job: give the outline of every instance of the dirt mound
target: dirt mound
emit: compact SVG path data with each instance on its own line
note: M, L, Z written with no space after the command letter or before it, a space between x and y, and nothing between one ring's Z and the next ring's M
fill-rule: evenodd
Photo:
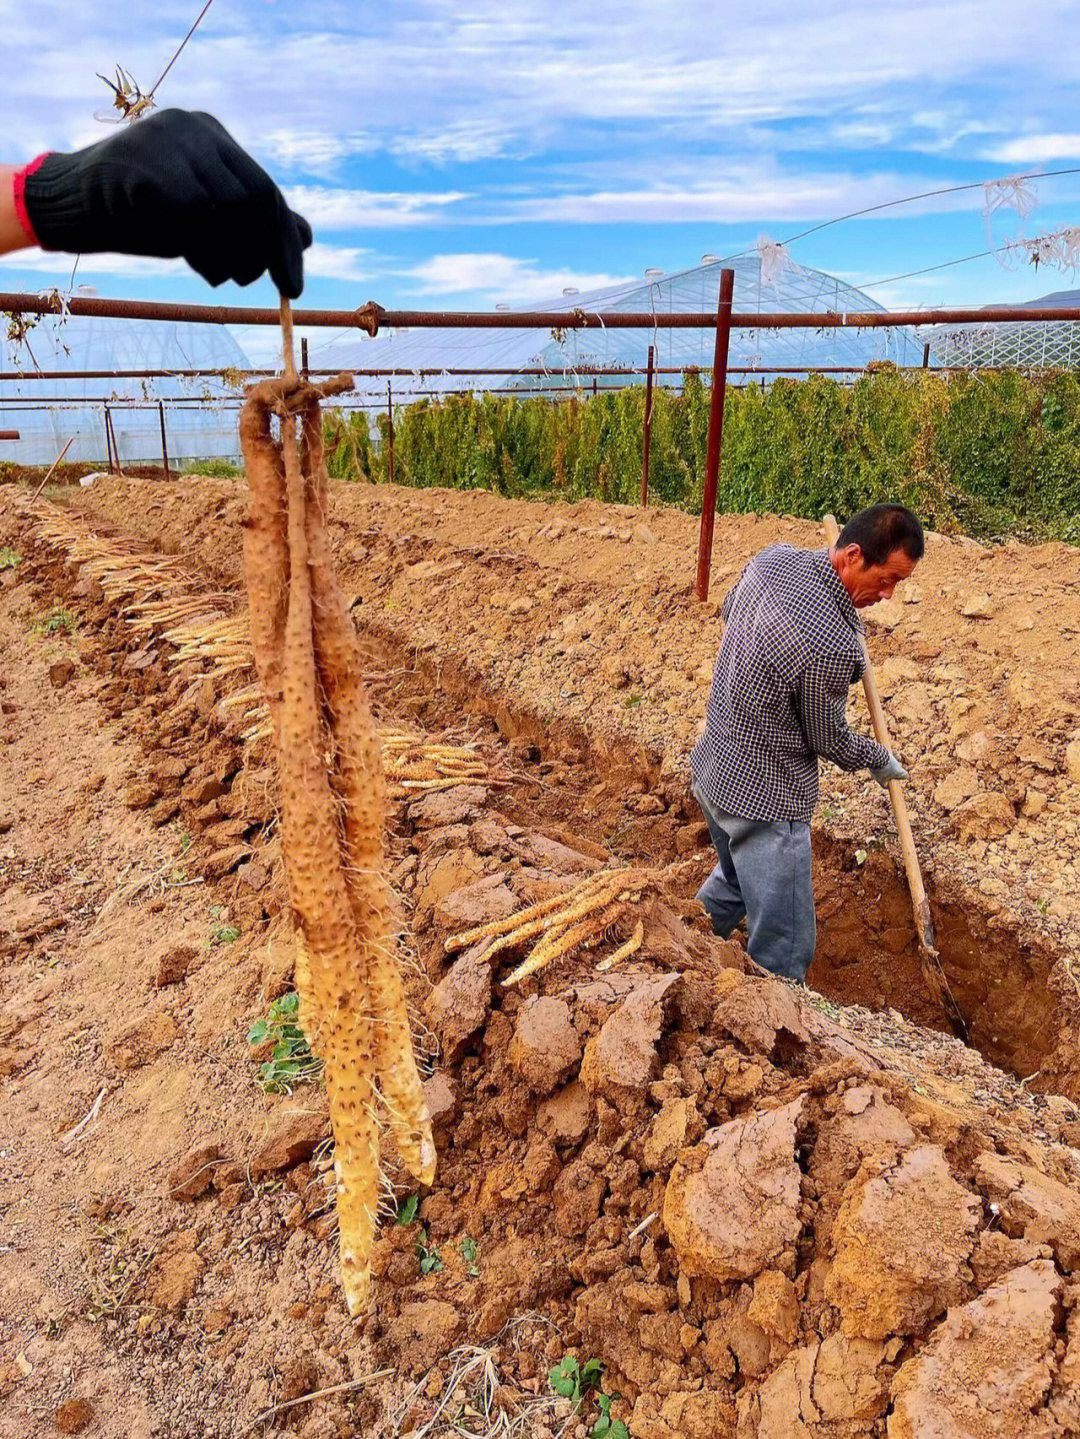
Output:
M608 776L563 736L561 759L475 731L499 784L472 784L401 804L394 824L392 875L419 945L413 1000L428 1016L443 1057L427 1082L441 1161L434 1186L412 1205L404 1185L377 1245L374 1311L350 1325L333 1275L332 1175L321 1137L326 1106L315 1084L278 1097L255 1090L246 1030L291 983L271 791L262 751L196 664L172 665L162 636L135 628L6 509L0 530L26 556L2 610L9 829L0 839L9 890L1 1039L10 1065L0 1116L15 1151L3 1207L15 1254L0 1261L9 1330L0 1349L5 1402L20 1434L52 1432L61 1404L111 1434L239 1435L260 1411L341 1384L348 1391L273 1415L271 1426L315 1435L410 1432L442 1413L442 1433L483 1399L463 1341L491 1359L503 1413L526 1417L525 1433L586 1432L573 1416L548 1404L546 1370L569 1352L604 1361L603 1383L636 1439L979 1435L999 1409L1008 1433L1045 1439L1074 1431L1080 1376L1080 1152L1080 1119L1070 1102L1030 1091L959 1043L891 1017L846 1009L753 971L742 950L684 922L686 869L673 867L641 904L641 949L605 973L594 966L626 937L622 930L512 988L502 983L519 954L447 953L448 936L538 902L611 860L586 812L627 823L683 822L625 808L627 774L616 759ZM380 713L429 725L455 701L385 655L373 660ZM80 615L79 631L27 646L25 630L55 595ZM59 702L42 715L37 699L60 649L79 663Z

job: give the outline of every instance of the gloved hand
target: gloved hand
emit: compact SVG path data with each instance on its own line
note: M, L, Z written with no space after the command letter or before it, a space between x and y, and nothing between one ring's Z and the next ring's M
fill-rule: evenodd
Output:
M272 178L237 144L219 122L205 113L168 109L132 123L110 137L75 153L46 155L15 175L15 187L41 248L76 253L113 252L170 258L181 257L214 287L229 279L246 286L267 270L283 295L294 300L303 289L303 251L313 240L307 220L290 210Z
M908 779L908 771L904 768L899 759L894 753L890 752L888 762L879 768L873 768L870 772L879 785L886 788L890 781L895 780L902 781Z

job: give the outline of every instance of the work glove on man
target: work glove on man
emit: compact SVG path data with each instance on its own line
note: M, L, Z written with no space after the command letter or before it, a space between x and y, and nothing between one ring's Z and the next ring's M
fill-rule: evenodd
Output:
M872 768L870 772L879 785L886 787L891 780L902 781L908 779L908 772L903 766L897 756L890 751L887 763L877 768Z
M113 252L182 259L213 286L230 279L246 286L267 270L281 293L294 300L303 289L303 252L312 242L312 230L304 218L291 210L271 177L237 144L219 122L206 113L168 109L132 123L107 139L70 154L48 153L15 175L16 200L42 249L78 253Z

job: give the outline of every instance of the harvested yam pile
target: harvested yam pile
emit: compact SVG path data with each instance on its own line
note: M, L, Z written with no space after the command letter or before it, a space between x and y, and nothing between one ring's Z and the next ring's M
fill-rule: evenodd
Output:
M289 378L264 382L250 389L239 426L250 488L245 534L245 568L254 658L269 709L278 766L283 853L297 936L296 978L303 1026L314 1052L323 1058L334 1138L342 1276L350 1314L362 1312L370 1291L369 1264L379 1196L379 1107L404 1163L421 1184L432 1183L436 1154L412 1049L408 1013L395 954L396 923L384 874L385 795L379 744L364 687L355 633L332 569L326 535L327 479L323 455L320 398L352 387L350 375L317 389ZM273 414L280 418L281 442L270 435Z

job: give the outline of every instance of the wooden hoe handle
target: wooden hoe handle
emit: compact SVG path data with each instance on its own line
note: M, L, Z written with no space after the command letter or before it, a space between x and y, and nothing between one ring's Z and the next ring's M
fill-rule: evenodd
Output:
M934 941L932 918L900 782L893 779L887 786L891 801L918 932L923 972L932 992L943 1005L952 1028L963 1039L968 1039L966 1022L949 988ZM876 739L880 744L891 749L886 719L879 695L874 672L864 637L859 638L864 661L863 685ZM828 513L822 522L830 549L836 543L840 533L835 518Z
M932 919L906 807L904 795L899 781L891 780L887 786L891 801L921 945L927 949L935 949ZM875 675L864 637L860 635L860 645L864 659L863 686L875 736L878 742L891 750L886 718L877 687ZM840 533L834 516L827 513L823 522L826 537L830 547L835 545Z

